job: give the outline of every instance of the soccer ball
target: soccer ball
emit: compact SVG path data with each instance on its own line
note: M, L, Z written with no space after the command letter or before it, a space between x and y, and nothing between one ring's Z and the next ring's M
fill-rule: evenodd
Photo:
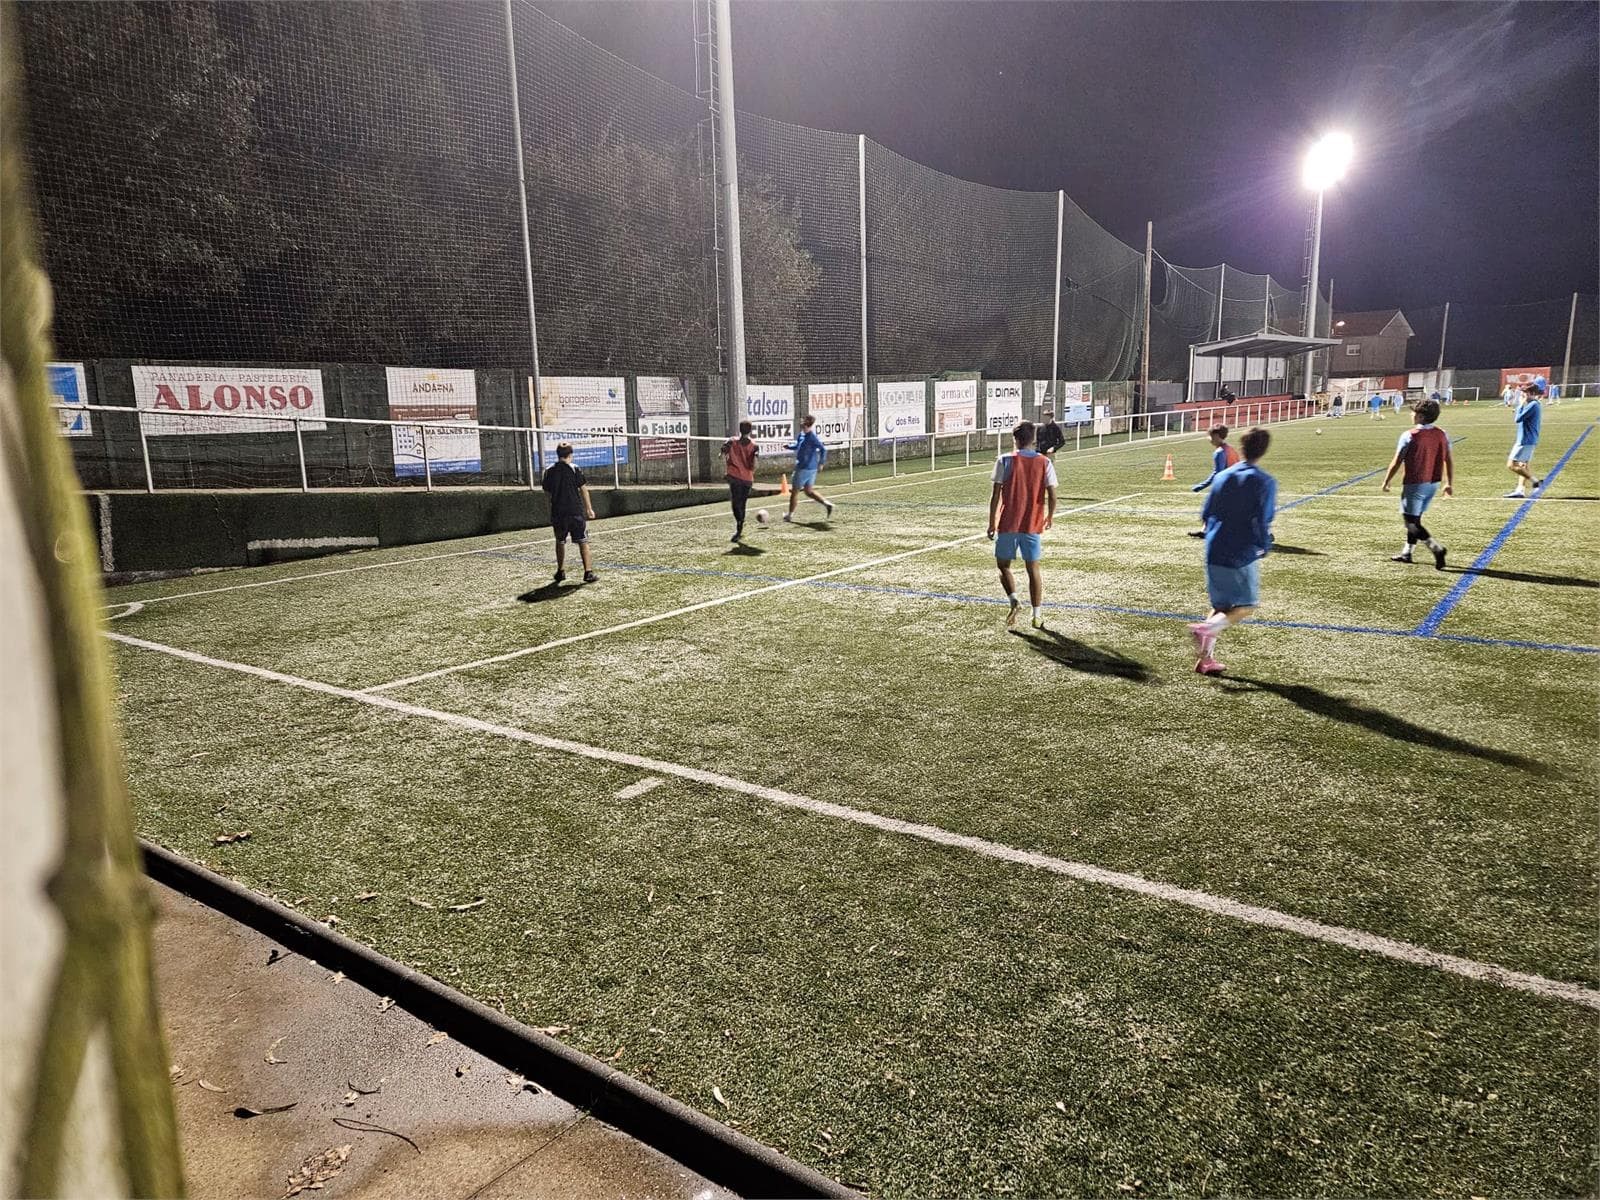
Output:
M1322 436L1323 431L1320 427L1315 430L1316 436Z
M768 511L765 509L759 509L756 514L757 522L763 526L768 523Z

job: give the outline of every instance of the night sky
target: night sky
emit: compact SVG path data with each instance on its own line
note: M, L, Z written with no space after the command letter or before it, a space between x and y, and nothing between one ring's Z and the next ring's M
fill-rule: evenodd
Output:
M1600 49L1600 7L1593 3L993 3L898 0L852 3L733 2L734 69L738 108L796 123L865 134L904 155L958 176L997 186L1067 191L1090 215L1128 243L1143 247L1143 221L1155 220L1157 250L1181 266L1231 265L1299 285L1309 201L1298 182L1303 147L1325 128L1344 127L1357 141L1357 161L1347 182L1329 193L1322 274L1334 277L1338 309L1532 301L1600 290ZM691 0L555 2L537 6L635 65L693 88Z

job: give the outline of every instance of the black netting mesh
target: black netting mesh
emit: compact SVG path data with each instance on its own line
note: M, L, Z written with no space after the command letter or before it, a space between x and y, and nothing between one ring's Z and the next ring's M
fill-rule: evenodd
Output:
M1189 347L1194 343L1212 340L1216 333L1219 277L1222 268L1188 268L1174 265L1157 255L1153 264L1150 343L1150 374L1153 381L1187 378Z
M1142 322L1143 254L1105 231L1068 197L1064 200L1060 378L1075 380L1124 379L1137 372L1142 348L1139 333Z

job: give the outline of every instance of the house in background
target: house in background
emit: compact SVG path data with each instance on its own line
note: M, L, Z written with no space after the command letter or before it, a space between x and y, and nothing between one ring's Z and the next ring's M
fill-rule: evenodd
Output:
M1415 334L1400 309L1335 314L1330 335L1341 339L1339 346L1332 348L1329 355L1329 376L1380 376L1406 373L1407 343Z

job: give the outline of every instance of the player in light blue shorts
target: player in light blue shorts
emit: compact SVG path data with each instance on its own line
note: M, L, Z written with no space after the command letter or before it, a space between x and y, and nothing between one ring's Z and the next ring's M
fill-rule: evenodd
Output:
M1531 464L1542 430L1542 401L1547 385L1544 376L1538 376L1524 387L1524 398L1515 411L1513 419L1517 430L1515 441L1507 462L1508 469L1519 478L1516 488L1506 498L1521 498L1540 489L1544 481L1531 472Z
M784 517L785 523L792 523L800 495L804 494L825 508L826 515L831 518L835 506L817 492L814 485L820 468L826 460L826 447L815 431L815 417L809 414L802 420L802 432L797 441L785 447L796 454L793 482L788 509Z

